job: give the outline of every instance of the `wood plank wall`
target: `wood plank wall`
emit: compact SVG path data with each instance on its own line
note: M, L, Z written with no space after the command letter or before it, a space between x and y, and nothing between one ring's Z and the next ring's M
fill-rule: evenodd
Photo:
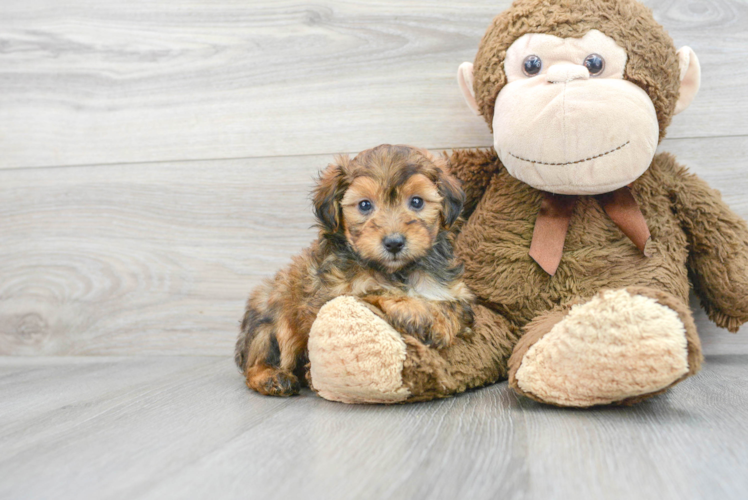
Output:
M408 143L437 150L489 146L492 142L485 123L467 111L454 79L458 64L473 59L480 38L494 15L509 5L509 0L404 2L399 0L294 2L271 0L144 0L120 2L101 0L4 0L0 16L0 354L33 355L230 354L247 293L263 278L271 275L314 237L308 194L314 175L339 152L352 153L382 143ZM703 72L702 90L689 110L675 118L660 150L669 151L720 190L737 212L748 218L748 70L748 2L735 0L648 0L658 20L666 26L678 46L689 44L700 56ZM735 337L712 326L700 311L697 316L708 353L748 352L747 330Z

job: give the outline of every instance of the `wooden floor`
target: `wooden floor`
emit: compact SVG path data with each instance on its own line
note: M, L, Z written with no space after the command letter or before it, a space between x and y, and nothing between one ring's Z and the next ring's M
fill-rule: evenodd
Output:
M0 10L0 498L508 498L687 498L748 499L748 327L735 336L715 327L692 301L708 361L703 373L668 394L633 408L608 408L586 411L559 410L516 398L503 383L441 402L395 407L365 407L328 403L308 393L290 400L264 399L247 391L229 359L246 295L314 237L308 194L315 174L339 152L354 153L381 143L407 143L436 150L491 146L489 128L465 107L454 77L459 63L472 60L484 30L510 0L447 1L133 0L3 0ZM703 65L702 89L690 109L675 118L659 150L670 152L715 187L738 213L748 219L748 64L748 3L744 0L646 0L679 46L691 45Z
M111 499L255 499L414 499L601 499L745 499L748 490L747 355L710 356L703 372L665 395L634 407L587 410L557 409L519 398L502 383L442 401L389 407L346 405L328 402L309 393L290 399L263 397L246 391L229 357L5 358L0 366L0 498Z

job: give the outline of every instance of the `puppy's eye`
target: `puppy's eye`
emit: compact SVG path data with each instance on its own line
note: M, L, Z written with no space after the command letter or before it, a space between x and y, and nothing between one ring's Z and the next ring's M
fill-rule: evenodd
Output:
M358 208L361 213L366 213L370 212L373 208L373 204L368 200L363 200L358 203Z
M542 66L542 60L538 56L534 55L530 55L525 58L523 62L523 71L526 76L534 76L538 74L541 70Z
M409 203L411 208L415 210L419 210L423 207L424 203L423 199L417 196L415 196L411 198Z
M601 55L595 54L590 54L584 61L584 65L588 70L591 76L597 76L603 72L605 66L605 62Z

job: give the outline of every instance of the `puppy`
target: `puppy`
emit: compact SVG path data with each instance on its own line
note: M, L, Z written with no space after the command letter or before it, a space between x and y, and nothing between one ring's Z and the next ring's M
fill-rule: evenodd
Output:
M449 344L459 335L469 333L473 321L472 296L461 280L462 266L456 262L452 250L456 226L464 201L464 194L455 178L448 174L446 160L421 149L404 146L382 145L361 153L354 158L340 157L322 173L313 194L313 203L319 229L319 238L287 267L254 291L248 300L235 351L235 361L244 374L249 388L266 395L287 396L298 393L305 374L307 340L310 329L321 307L336 296L347 295L357 297L404 335L414 336L439 349Z

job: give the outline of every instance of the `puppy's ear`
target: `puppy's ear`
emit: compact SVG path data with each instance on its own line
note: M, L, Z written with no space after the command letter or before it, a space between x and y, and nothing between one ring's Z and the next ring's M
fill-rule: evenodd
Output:
M446 168L440 168L440 174L437 186L439 192L443 199L443 207L442 211L443 225L445 229L451 228L458 218L462 211L465 201L465 194L460 185L459 181L449 173Z
M320 175L316 187L313 192L313 200L314 212L320 226L326 233L334 233L339 230L342 217L340 204L344 194L349 185L348 176L350 161L349 156L337 156L334 163L330 164Z

